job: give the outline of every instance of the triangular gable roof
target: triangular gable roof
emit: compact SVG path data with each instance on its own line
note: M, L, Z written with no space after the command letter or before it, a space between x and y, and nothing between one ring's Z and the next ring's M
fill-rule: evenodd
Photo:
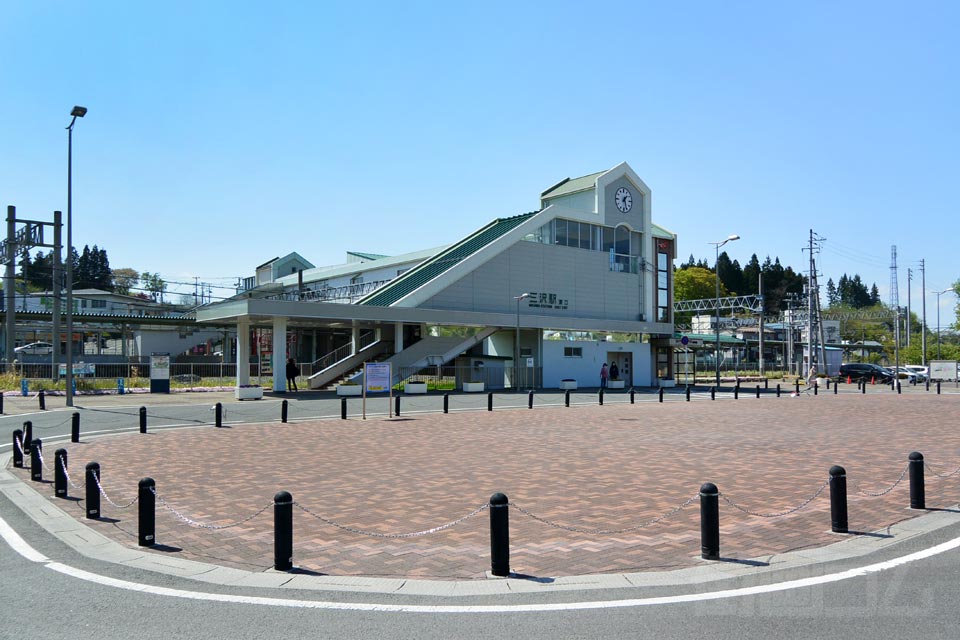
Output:
M391 306L412 292L451 269L466 259L475 254L538 213L532 212L526 214L505 218L498 218L474 233L437 254L398 277L389 284L360 300L357 304L380 306Z

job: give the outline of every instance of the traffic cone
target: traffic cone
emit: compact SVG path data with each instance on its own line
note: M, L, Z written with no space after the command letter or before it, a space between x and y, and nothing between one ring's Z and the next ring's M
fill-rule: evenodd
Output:
M875 376L873 376L871 380L871 384L874 385L875 385Z
M847 383L848 385L851 384L851 377L849 374L847 378Z

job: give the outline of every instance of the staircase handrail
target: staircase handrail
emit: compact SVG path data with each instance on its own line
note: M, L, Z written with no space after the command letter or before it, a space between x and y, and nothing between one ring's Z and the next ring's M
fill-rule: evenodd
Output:
M312 363L311 371L318 372L323 370L350 356L354 353L366 348L377 341L377 334L375 330L368 330L361 333L358 339L358 343L354 352L353 343L348 343L323 356Z

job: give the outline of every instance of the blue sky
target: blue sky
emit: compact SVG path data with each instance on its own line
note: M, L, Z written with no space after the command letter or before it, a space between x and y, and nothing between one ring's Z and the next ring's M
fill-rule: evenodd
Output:
M913 268L912 307L919 310L921 258L927 261L927 290L945 289L960 277L957 254L960 223L951 186L958 173L958 2L743 3L534 3L397 3L93 2L78 4L0 2L0 204L17 206L20 218L51 219L53 209L66 209L66 130L74 103L90 108L74 131L74 244L106 248L113 266L160 273L167 281L229 284L274 256L296 251L317 265L343 263L345 250L397 254L455 241L492 219L537 209L539 192L556 182L628 162L653 190L654 220L679 234L679 257L713 258L710 243L737 232L743 239L725 248L743 265L753 253L805 270L808 229L826 238L819 261L823 278L858 273L889 299L891 245L897 245L901 304L907 303L907 268ZM941 324L952 314L955 297L942 295ZM936 323L935 296L928 296L928 324Z

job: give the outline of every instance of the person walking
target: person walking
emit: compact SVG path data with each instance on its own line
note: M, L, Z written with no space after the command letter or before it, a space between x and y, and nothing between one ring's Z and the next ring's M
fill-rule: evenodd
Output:
M612 362L609 371L610 375L610 379L615 380L619 380L619 369L617 364L614 362Z
M296 379L299 374L298 368L293 358L292 357L288 359L286 367L287 390L290 391L297 392L298 391L296 383Z
M605 361L601 367L600 374L600 382L601 380L600 388L603 389L607 387L607 383L609 375L608 365Z

